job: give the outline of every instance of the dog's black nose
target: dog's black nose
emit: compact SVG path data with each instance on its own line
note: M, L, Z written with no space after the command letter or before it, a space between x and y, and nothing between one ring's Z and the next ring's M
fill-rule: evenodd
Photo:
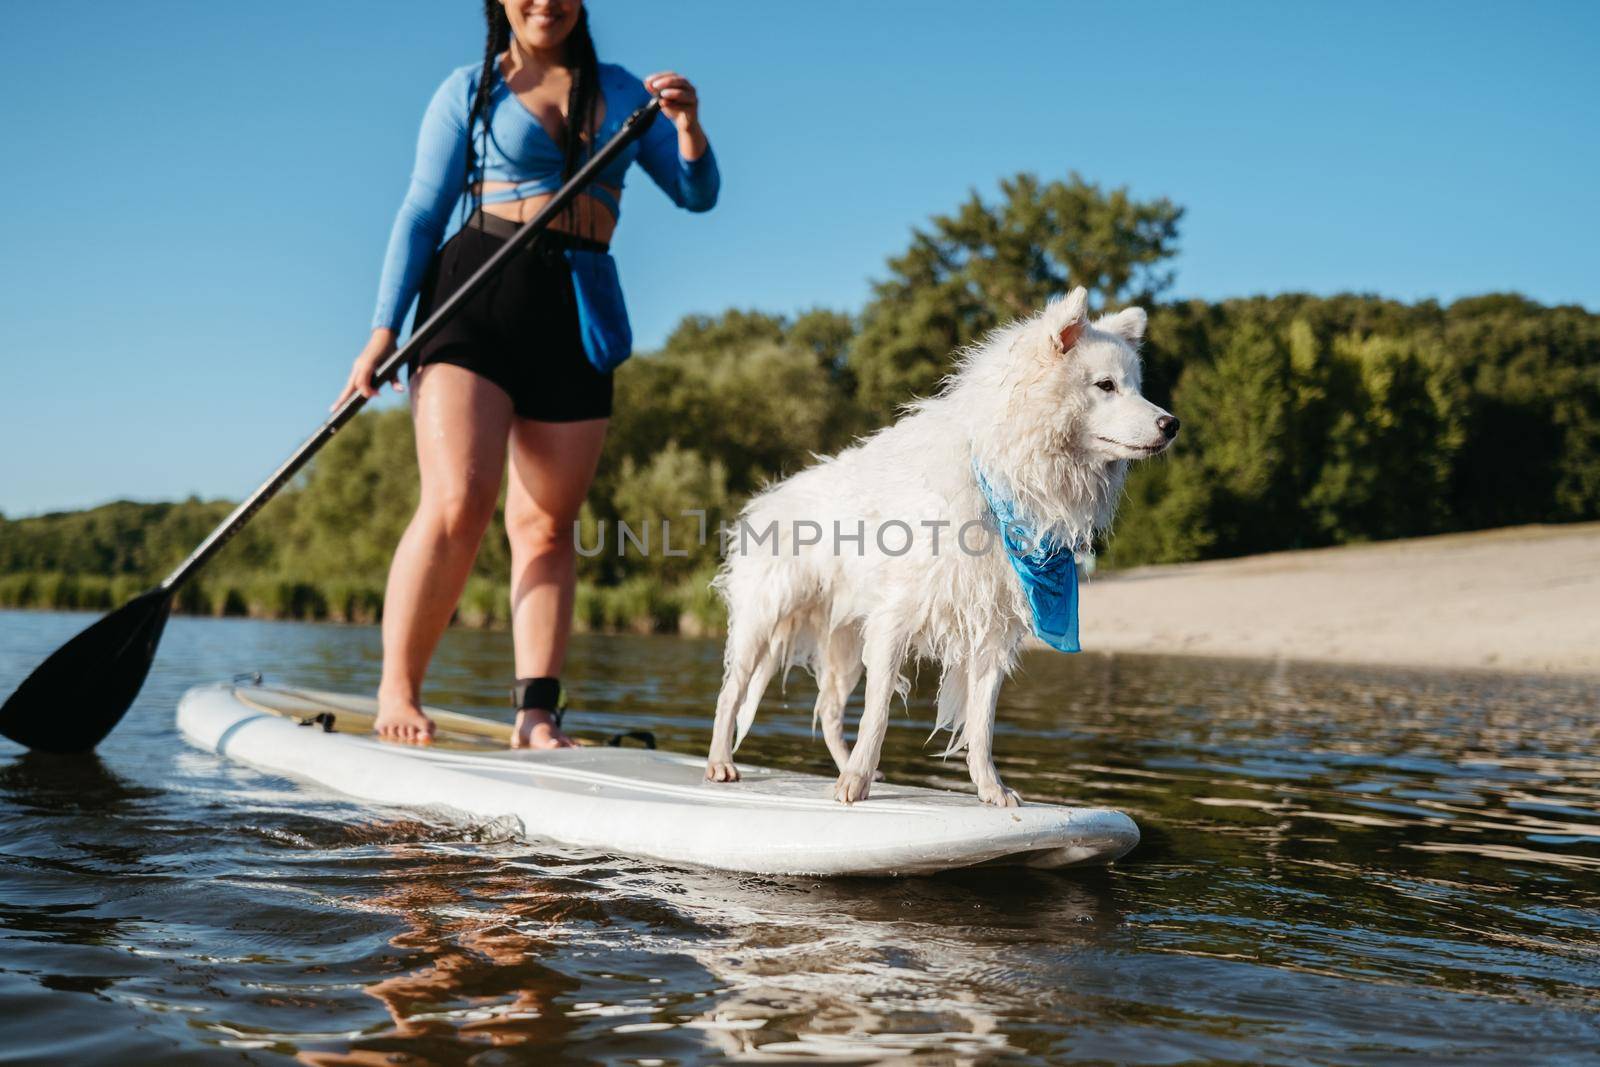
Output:
M1162 415L1156 421L1156 426L1165 438L1170 441L1176 437L1180 427L1179 419L1170 415Z

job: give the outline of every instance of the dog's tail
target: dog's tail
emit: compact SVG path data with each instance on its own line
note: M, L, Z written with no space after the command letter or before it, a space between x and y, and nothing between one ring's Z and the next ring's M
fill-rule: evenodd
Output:
M814 651L816 627L809 622L818 598L819 579L812 565L799 552L779 553L792 531L785 533L783 511L771 502L781 486L763 494L746 507L741 520L764 532L750 545L731 546L713 584L728 606L727 677L737 679L736 666L748 671L735 718L735 750L752 726L765 687L778 670L787 671L795 662L807 662ZM770 550L762 539L770 537Z
M794 629L793 619L784 619L774 628L766 648L751 675L743 700L736 717L736 729L733 747L735 752L753 724L765 689L771 678L781 664L787 667L789 650Z
M942 730L949 730L950 738L944 751L940 754L943 759L959 752L965 745L966 696L963 677L958 673L953 677L948 671L941 680L938 694L936 723L927 740L931 740Z
M754 722L765 687L770 679L775 663L775 651L770 645L755 670L736 718L736 731L732 749L736 752Z

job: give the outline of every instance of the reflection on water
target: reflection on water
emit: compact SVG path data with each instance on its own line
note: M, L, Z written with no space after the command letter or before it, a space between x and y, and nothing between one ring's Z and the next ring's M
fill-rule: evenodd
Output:
M459 825L429 814L373 810L185 748L171 726L174 701L188 685L259 667L272 679L355 691L374 681L379 647L372 629L176 619L141 701L95 759L0 753L0 1047L17 1059L147 1062L214 1059L317 1064L780 1061L1041 1062L1520 1062L1588 1058L1600 1045L1600 749L1591 682L1140 657L1034 656L1004 693L996 747L1003 775L1029 798L1119 806L1140 820L1144 843L1114 871L968 871L926 880L821 882L726 875L517 842L505 824ZM581 639L570 670L580 730L653 729L666 747L701 750L720 664L717 644L664 638ZM434 701L501 714L509 658L504 634L451 633L435 676ZM772 695L745 758L827 773L827 754L810 734L809 683L796 675L787 696ZM892 727L884 767L892 778L967 789L963 767L921 746L933 717L925 684ZM0 613L0 690L83 624L84 617Z

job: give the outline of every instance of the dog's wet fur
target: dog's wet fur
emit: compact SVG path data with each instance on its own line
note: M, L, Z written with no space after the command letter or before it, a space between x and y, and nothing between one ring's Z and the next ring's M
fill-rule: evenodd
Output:
M896 423L758 494L742 512L743 529L760 532L776 522L776 541L733 538L715 585L728 604L729 626L706 778L721 783L739 778L732 755L753 721L762 694L774 674L796 664L811 670L820 688L813 716L840 771L834 797L845 804L868 798L878 765L892 698L909 690L904 666L912 655L939 665L938 725L952 732L946 754L965 749L969 771L983 803L1014 807L1021 799L1000 780L991 752L997 694L1032 626L1030 606L998 538L996 523L976 482L977 467L995 491L1010 498L1031 530L1084 552L1112 520L1129 462L1164 452L1177 433L1177 419L1142 396L1138 345L1146 331L1146 313L1136 306L1089 322L1086 293L1081 287L1031 317L998 329L965 352L937 395L914 403ZM865 705L853 748L844 741L844 706L865 671ZM879 541L881 524L896 524Z

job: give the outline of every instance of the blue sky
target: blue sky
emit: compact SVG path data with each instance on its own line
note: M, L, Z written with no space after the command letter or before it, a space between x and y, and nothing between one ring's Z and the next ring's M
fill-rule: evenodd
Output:
M1175 294L1210 298L1296 290L1373 292L1409 300L1503 290L1600 309L1595 190L1600 5L1585 3L1077 3L818 0L804 4L590 0L600 54L641 74L672 66L696 79L724 174L723 202L708 216L679 213L637 172L631 179L616 245L641 347L657 344L681 314L741 307L789 312L820 305L856 311L913 226L1017 171L1085 177L1186 206ZM0 234L0 373L0 511L11 517L126 498L236 497L252 489L319 421L367 332L383 244L405 185L420 112L443 74L481 54L482 26L471 0L342 0L332 3L81 2L8 5L0 38Z

